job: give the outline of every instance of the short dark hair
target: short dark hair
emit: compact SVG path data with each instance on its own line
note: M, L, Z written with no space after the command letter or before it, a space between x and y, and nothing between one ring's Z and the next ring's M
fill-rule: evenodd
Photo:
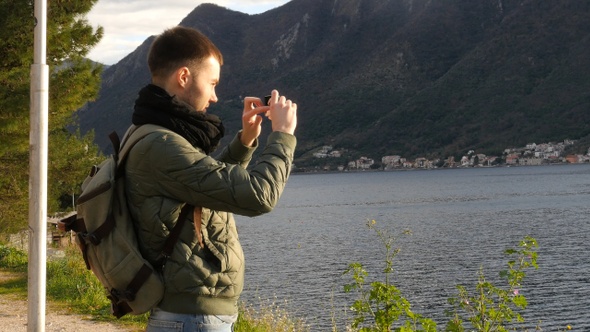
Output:
M206 36L196 29L179 26L166 30L156 37L151 46L148 56L148 64L152 77L164 77L169 75L179 68L185 66L191 69L197 68L203 61L212 56L222 65L223 61L222 55L218 48Z

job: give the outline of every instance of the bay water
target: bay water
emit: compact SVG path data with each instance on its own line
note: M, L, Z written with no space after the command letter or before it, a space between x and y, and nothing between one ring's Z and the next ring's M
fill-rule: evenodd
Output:
M449 308L447 299L457 295L456 285L461 284L472 290L480 271L498 287L506 284L498 276L499 271L505 269L508 258L504 254L504 249L517 247L520 240L529 235L538 240L539 270L529 269L520 292L530 302L524 314L526 328L533 330L538 325L545 331L563 331L569 326L576 331L590 331L590 164L541 166L342 173L298 174L290 178L279 204L270 214L254 218L236 216L241 241L246 255L246 286L242 300L251 305L276 303L294 317L304 319L312 331L342 331L353 316L349 309L355 296L344 293L343 286L352 281L351 275L342 275L350 263L361 262L369 273L369 280L383 280L385 249L375 232L367 228L367 222L374 220L376 226L395 237L394 247L401 250L394 260L393 282L412 305L413 311L435 320L442 331L448 319L443 312ZM400 235L404 230L412 231L410 236Z

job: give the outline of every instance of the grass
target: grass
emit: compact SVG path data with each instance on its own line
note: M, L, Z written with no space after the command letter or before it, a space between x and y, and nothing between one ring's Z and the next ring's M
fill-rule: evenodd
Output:
M273 331L280 332L298 332L309 331L309 328L304 321L291 318L286 310L274 302L260 300L262 302L256 307L242 303L239 312L238 320L235 327L235 332L269 332Z
M27 293L26 284L27 286L27 255L21 251L16 249L3 246L0 246L0 267L10 271L10 277L0 283L0 295L16 295L20 297L26 297Z
M0 295L8 295L22 297L26 297L27 293L26 287L27 285L27 275L24 273L15 273L10 275L12 276L8 280L4 280L0 282Z
M144 328L147 323L147 314L135 316L129 315L117 320L111 315L110 308L110 302L106 297L104 289L98 280L86 267L77 248L71 247L65 249L66 253L65 258L57 259L49 261L47 267L47 297L63 305L77 313L92 315L96 320L116 322L132 330Z
M64 258L48 260L47 265L47 278L46 283L47 299L56 307L71 313L84 314L91 314L96 321L108 321L116 323L129 330L144 330L147 322L147 314L138 316L127 316L117 320L110 312L110 303L107 299L103 288L96 277L86 269L85 265L77 248L66 248L66 254ZM16 276L0 283L0 294L8 294L26 298L27 294L27 257L26 253L13 248L0 245L0 269Z

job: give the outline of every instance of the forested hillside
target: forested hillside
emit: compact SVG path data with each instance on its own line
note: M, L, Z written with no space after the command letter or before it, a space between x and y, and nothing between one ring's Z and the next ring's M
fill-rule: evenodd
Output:
M590 67L590 2L574 0L549 1L527 0L464 0L442 1L418 0L352 0L348 1L318 0L294 0L283 6L259 15L248 15L213 5L200 5L179 24L200 29L218 45L226 58L218 93L221 101L209 110L221 115L232 133L240 126L241 99L246 95L263 96L275 87L299 104L298 161L303 163L315 149L326 144L377 159L386 154L397 154L407 156L446 156L472 150L484 153L496 153L508 146L522 146L530 142L542 142L586 138L590 133L590 81L587 77ZM97 142L105 149L108 145L107 134L114 129L123 132L128 125L137 91L149 81L146 59L151 37L125 58L105 71L99 99L79 112L80 123L83 130L95 129Z

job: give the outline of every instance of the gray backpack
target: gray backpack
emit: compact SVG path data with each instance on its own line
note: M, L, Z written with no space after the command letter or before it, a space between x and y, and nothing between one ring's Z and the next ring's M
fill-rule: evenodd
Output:
M59 226L62 231L76 231L76 242L81 249L86 266L93 272L105 288L107 295L111 302L112 314L119 318L126 314L141 314L147 312L161 301L164 291L164 285L160 272L166 260L171 254L185 219L192 206L184 205L177 223L171 231L155 268L143 258L138 248L136 233L127 205L125 190L124 166L127 155L134 145L157 127L153 125L131 126L124 137L122 147L117 133L113 132L110 137L115 153L97 166L93 166L90 173L82 184L82 191L76 202L76 214L60 221Z

